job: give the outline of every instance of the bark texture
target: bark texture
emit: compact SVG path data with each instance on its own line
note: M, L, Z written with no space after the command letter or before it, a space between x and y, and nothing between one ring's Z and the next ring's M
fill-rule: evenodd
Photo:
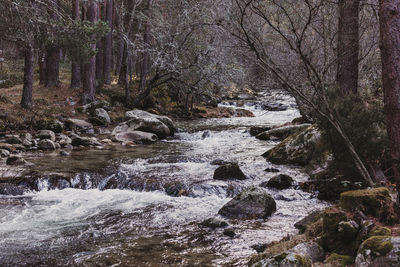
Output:
M32 94L33 88L33 81L34 59L34 50L32 46L33 45L28 44L25 50L25 54L24 73L24 80L22 96L21 102L21 106L25 108L32 108L33 104Z
M103 75L103 71L104 65L103 67L104 59L103 43L105 41L102 39L98 41L96 45L97 49L96 60L96 77L97 83L99 87L102 87L104 79ZM105 9L102 6L102 4L98 4L98 18L101 19L102 19L103 12L101 12Z
M139 87L139 91L143 91L146 87L147 81L147 76L149 69L149 65L150 57L149 53L147 49L145 49L144 54L143 52L143 57L141 69L141 73ZM145 26L144 35L143 40L144 38L144 42L147 47L146 48L150 46L150 24L148 20L147 19ZM148 0L147 5L147 16L148 14L149 16L152 5L152 0Z
M46 80L46 55L45 51L40 51L39 54L38 58L39 72L39 83L40 85L44 85Z
M61 51L59 47L57 45L53 44L47 48L46 59L46 72L45 87L54 87L59 86L59 68ZM51 0L51 4L52 4L54 9L58 9L59 7L59 0ZM52 11L50 11L50 18L55 21L57 20L57 14L56 14Z
M72 62L71 77L71 88L80 88L82 83L81 72L81 66L79 62L74 61ZM72 18L75 20L79 20L80 16L79 15L80 6L79 8L79 0L72 0Z
M113 0L106 0L105 3L105 20L110 28L110 32L105 36L104 45L104 80L105 84L111 84L111 75L112 63L113 37L112 32L113 34Z
M382 68L382 76L384 95L385 110L387 118L387 129L390 142L391 152L394 168L393 168L397 186L397 190L400 191L400 0L380 0L380 11L379 9L380 21L381 49Z
M96 74L96 56L93 56L89 61L89 62L84 65L83 88L83 95L82 100L83 104L86 104L95 101L96 88L95 84ZM87 10L87 20L92 22L96 22L98 17L97 14L98 8L96 0L91 0L86 4L88 5ZM96 45L92 43L92 48L96 50Z
M337 81L339 90L342 95L345 95L351 93L357 93L358 79L358 74L359 70L358 66L359 48L359 18L360 0L339 0L339 11L338 34L338 40L337 51L338 55L337 74Z

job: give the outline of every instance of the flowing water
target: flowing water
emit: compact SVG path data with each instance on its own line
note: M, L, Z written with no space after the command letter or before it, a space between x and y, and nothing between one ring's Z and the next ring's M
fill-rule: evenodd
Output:
M263 171L268 167L276 167L283 173L290 174L298 183L308 178L296 166L274 166L259 155L278 143L271 141L259 141L248 133L249 126L260 125L277 125L290 121L299 115L293 104L287 111L272 112L260 110L255 104L244 108L254 111L255 118L231 118L202 120L180 123L181 130L175 137L157 144L126 149L122 148L74 152L69 158L49 157L35 160L36 171L71 172L74 178L52 187L52 179L45 175L35 183L37 191L18 197L0 196L0 266L160 266L242 266L246 264L250 256L256 253L252 246L271 242L297 232L293 224L314 210L321 209L327 205L311 195L294 188L283 190L266 189L277 201L277 210L268 220L237 221L229 220L236 233L234 238L223 235L223 229L211 229L198 225L205 219L217 216L218 210L236 194L249 185L257 185L275 175ZM242 181L216 181L212 179L216 167L210 163L217 159L237 162L249 179ZM281 95L279 101L290 104L292 100Z

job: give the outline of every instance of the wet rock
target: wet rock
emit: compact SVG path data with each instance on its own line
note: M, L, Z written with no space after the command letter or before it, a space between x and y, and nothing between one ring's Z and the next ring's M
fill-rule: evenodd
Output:
M304 233L309 226L318 220L322 217L322 215L321 211L315 211L310 214L306 216L306 217L299 221L294 224L295 228L296 228L301 232L299 233Z
M160 138L164 138L162 136L164 134L167 136L172 135L175 133L176 129L173 122L169 117L165 116L163 116L151 113L141 110L133 110L125 113L125 117L131 120L142 121L143 121L143 125L140 127L146 128L150 126L146 125L147 124L157 124L149 127L152 128L155 126L161 129L156 129L156 133L155 131L147 131L143 129L135 129L140 131L151 132L157 134ZM158 125L158 123L152 122L152 121L156 120L167 126L169 130L169 132L165 131L164 127L162 125ZM160 136L157 132L159 132L160 132L161 136ZM146 124L145 121L150 121Z
M399 266L400 258L400 237L382 236L375 236L369 238L362 243L357 253L357 256L355 262L355 267L374 267L378 266L387 267L392 267Z
M274 212L276 211L276 204L274 199L267 193L263 189L256 187L252 186L247 188L235 197L221 208L218 213L219 214L225 217L233 219L264 219L270 216Z
M226 228L228 229L224 229L223 234L227 236L232 238L236 236L236 234L233 228Z
M280 174L271 178L269 181L261 183L260 186L262 187L266 187L280 189L286 189L291 187L293 183L293 179L289 176L284 174Z
M18 153L21 151L25 151L26 150L25 146L24 146L21 144L14 144L13 147L15 150L11 152L13 153L14 151Z
M10 195L14 196L19 195L23 195L25 192L26 190L27 189L21 186L18 186L14 184L6 183L0 183L0 195Z
M226 221L216 218L210 218L205 220L200 224L203 226L214 229L219 228L223 228L228 226L228 223Z
M137 143L150 144L156 142L157 142L158 138L156 134L139 131L127 131L125 132L119 133L114 136L115 141L122 142L133 142Z
M256 136L261 133L266 131L271 130L272 127L270 126L254 126L250 128L250 131L249 131L252 136Z
M55 133L61 133L64 129L65 127L63 123L57 119L44 119L46 120L41 120L37 121L37 128L39 129L46 130L50 130L54 132Z
M5 158L10 156L10 152L9 151L4 149L0 149L0 156L1 158Z
M278 139L282 140L286 138L295 133L297 133L303 131L311 126L311 124L303 124L299 125L293 125L285 126L268 130L257 135L256 138L261 140L265 140Z
M56 146L54 142L52 140L46 139L44 139L39 142L39 148L43 150L56 150Z
M30 141L26 139L25 138L22 142L22 145L27 148L31 147L32 145L33 147L33 143Z
M6 137L6 142L9 144L21 144L22 142L22 140L19 135L8 135L4 136Z
M235 117L255 117L255 116L251 111L244 109L236 109L235 112Z
M271 172L275 173L280 172L280 170L275 168L270 167L268 168L267 168L263 171L267 172Z
M216 169L214 173L213 179L218 180L236 180L234 179L240 180L244 180L247 178L238 165L239 164L234 163L230 163L221 166Z
M60 150L60 155L63 156L69 156L70 154L70 153L64 150L62 150L61 152Z
M312 126L301 132L293 134L276 146L262 155L271 162L275 164L298 164L304 166L310 163L314 159L325 161L329 156L329 155L326 143L322 138L319 131L316 127Z
M222 165L233 164L237 164L236 162L230 161L226 161L221 159L217 159L210 162L211 165L221 166Z
M7 165L16 166L24 165L28 163L22 156L18 155L13 155L9 157L8 157L6 161L6 163Z
M167 194L168 195L176 197L185 196L187 196L189 193L187 188L184 183L178 182L171 182L164 185L165 191Z
M94 137L88 137L74 136L72 139L72 143L70 143L74 146L82 146L86 147L95 146L101 146L102 144Z
M66 128L69 130L82 133L94 133L94 129L92 124L83 120L75 119L69 118L71 119L66 120Z
M42 130L37 133L37 137L42 140L44 139L48 139L54 142L56 139L55 133L53 131L49 130Z
M351 241L357 237L359 230L359 226L355 221L351 220L349 221L343 221L338 224L338 232L340 237L345 241Z
M328 266L343 266L343 267L347 266L351 266L354 262L354 258L351 256L345 255L341 255L336 253L332 253L324 262L325 265Z
M257 245L252 245L251 248L253 248L257 253L261 253L264 252L268 245L266 244L255 244Z
M0 149L6 150L10 152L13 150L13 146L10 144L4 143L0 143Z
M261 108L268 111L284 111L288 109L288 106L281 103L265 103L261 105Z
M106 125L112 122L111 121L111 120L107 111L102 108L96 108L93 113L93 117L91 118L92 122L93 122L100 125Z
M340 195L340 204L345 210L350 211L354 211L358 210L363 212L366 215L370 215L380 219L381 221L386 222L394 222L395 218L393 202L388 189L384 187L380 187L382 188L377 188L351 191L345 192Z
M204 139L210 137L210 133L211 135L210 131L204 131L202 135L202 139Z
M58 134L56 138L56 139L61 146L62 147L64 147L72 143L72 139L66 135L64 134Z
M32 141L32 135L29 133L24 133L19 136L24 140Z

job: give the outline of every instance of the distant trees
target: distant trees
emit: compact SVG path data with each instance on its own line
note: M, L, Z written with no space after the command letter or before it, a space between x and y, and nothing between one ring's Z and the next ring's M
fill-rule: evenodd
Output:
M75 59L72 59L71 70L71 82L70 87L73 88L80 88L82 83L81 70L81 65L79 61ZM72 18L75 22L80 20L80 0L72 0Z

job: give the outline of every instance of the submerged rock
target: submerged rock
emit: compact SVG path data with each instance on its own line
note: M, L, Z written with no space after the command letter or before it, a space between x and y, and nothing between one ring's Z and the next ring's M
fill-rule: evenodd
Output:
M209 163L212 165L222 166L221 165L233 164L237 164L236 162L230 161L226 161L221 159L217 159L212 161Z
M223 234L227 236L232 238L236 236L236 234L233 228L226 228L228 229L224 229Z
M221 208L218 213L219 214L225 217L233 219L264 219L270 216L274 212L276 211L276 204L274 199L267 193L263 189L256 187L252 186L247 188L235 197Z
M213 179L218 180L244 180L247 178L238 165L239 164L233 163L228 163L230 164L225 164L217 168L214 173Z
M257 139L264 140L269 140L275 138L279 139L281 140L286 138L295 133L297 133L303 131L311 126L311 124L303 124L299 125L292 125L271 129L267 131L260 133L256 136Z
M251 127L249 131L251 136L256 136L261 133L266 131L271 130L272 127L270 126L255 126Z
M228 223L226 221L216 218L210 218L205 220L200 224L203 226L214 229L219 228L223 228L228 226Z
M263 171L267 172L271 172L275 173L280 172L280 170L272 167L268 167L270 168L267 168Z
M9 157L8 157L6 161L6 163L7 165L16 166L24 165L28 163L22 156L18 155L13 155Z
M19 195L23 195L25 192L26 190L27 189L21 186L18 186L14 184L6 183L0 183L0 195L10 195L14 196Z
M158 138L156 134L139 131L127 131L125 132L119 133L114 136L115 140L119 142L131 142L147 144L157 142Z
M269 181L261 183L260 186L262 187L266 187L280 189L286 189L291 187L293 183L293 179L289 176L284 174L280 174L271 178Z
M87 137L75 136L73 137L72 138L72 145L75 146L83 146L87 147L92 146L102 146L102 145L96 138L92 137L91 138Z
M284 111L288 109L288 106L284 104L280 103L265 103L261 105L261 108L268 111Z

